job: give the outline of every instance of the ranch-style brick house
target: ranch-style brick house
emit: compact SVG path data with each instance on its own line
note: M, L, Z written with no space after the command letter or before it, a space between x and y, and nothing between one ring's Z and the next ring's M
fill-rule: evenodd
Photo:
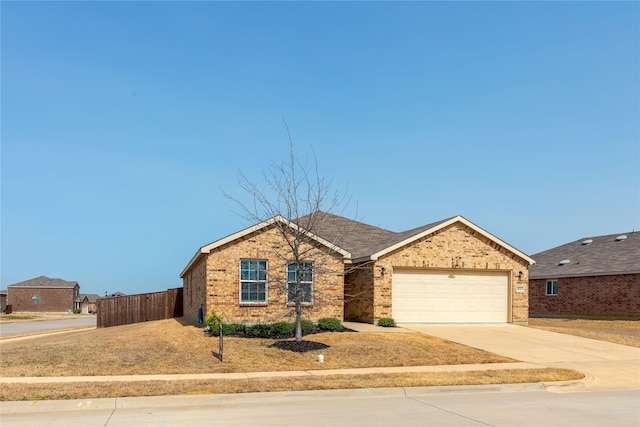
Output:
M380 318L391 317L398 322L478 323L495 322L527 323L528 319L528 267L535 262L530 257L461 216L456 216L403 232L394 232L328 213L314 212L321 217L312 230L302 230L308 240L303 250L309 250L311 260L321 252L325 254L321 265L306 264L306 277L302 279L306 292L303 317L310 320L331 317L346 321L374 323ZM293 319L293 308L286 290L279 284L291 277L291 263L274 256L274 248L283 249L285 242L276 226L298 227L301 223L277 216L201 247L182 272L184 299L184 316L195 323L200 307L206 315L213 309L227 322L269 322Z
M640 232L631 232L583 238L533 255L537 265L532 266L530 273L529 292L530 316L537 317L585 316L596 317L640 317Z

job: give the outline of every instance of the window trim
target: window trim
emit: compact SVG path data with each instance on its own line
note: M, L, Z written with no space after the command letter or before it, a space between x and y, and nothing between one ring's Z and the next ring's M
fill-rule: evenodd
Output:
M558 295L559 287L559 283L558 279L547 279L545 285L545 296L556 296Z
M299 264L310 264L311 268L311 281L305 281L301 280L300 284L303 288L303 300L301 301L302 305L314 305L314 290L315 286L314 282L315 276L315 269L312 261L300 261ZM296 263L295 261L287 262L287 272L286 301L287 304L295 304L295 300L290 299L289 285L294 282L289 281L289 267L295 265ZM310 301L305 301L304 298L305 293L304 290L304 285L306 284L310 285L310 292L306 292L310 297Z
M268 304L268 260L264 259L259 259L246 258L240 259L239 266L239 305L255 305L264 306ZM265 280L242 280L242 263L246 261L253 261L264 262L265 268L264 270L265 274ZM264 284L264 300L259 301L243 300L243 284Z

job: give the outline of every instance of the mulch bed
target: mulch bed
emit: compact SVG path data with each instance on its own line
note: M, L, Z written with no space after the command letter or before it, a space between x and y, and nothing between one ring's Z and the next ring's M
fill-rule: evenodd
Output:
M316 351L328 348L329 346L323 343L316 342L303 340L301 341L289 340L284 341L278 341L268 347L274 347L279 349L286 350L298 353L303 353L312 351Z

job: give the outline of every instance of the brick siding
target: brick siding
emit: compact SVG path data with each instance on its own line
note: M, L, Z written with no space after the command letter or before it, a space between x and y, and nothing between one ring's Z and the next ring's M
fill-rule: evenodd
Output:
M187 272L183 278L185 297L185 317L193 321L200 303L204 303L205 317L213 309L227 322L241 322L250 323L282 321L293 321L295 317L294 306L286 302L286 285L287 261L275 253L286 254L286 243L277 230L273 227L264 231L249 235L221 247L213 249L210 254L204 256L202 263L198 263ZM314 304L304 305L303 318L315 321L321 318L330 317L343 320L344 306L344 291L343 264L340 256L327 255L305 243L300 251L311 251L305 260L314 262ZM267 260L268 277L267 290L268 301L264 304L240 303L240 259L254 259Z
M206 308L206 258L202 258L195 263L183 277L183 302L184 316L188 321L197 322L198 309L201 305Z
M347 267L347 273L345 277L345 303L344 314L345 320L368 323L374 323L375 320L374 315L374 274L375 262L371 262Z
M13 312L66 312L74 309L75 302L75 298L79 291L79 287L77 284L75 288L48 288L8 287L8 297L7 304L11 304ZM39 298L37 305L34 303L33 296L38 294Z
M530 291L529 298L530 316L543 316L558 315L577 316L581 315L590 316L631 317L640 316L640 274L593 276L564 278L532 279L529 284ZM558 280L558 294L546 296L546 282L548 280Z

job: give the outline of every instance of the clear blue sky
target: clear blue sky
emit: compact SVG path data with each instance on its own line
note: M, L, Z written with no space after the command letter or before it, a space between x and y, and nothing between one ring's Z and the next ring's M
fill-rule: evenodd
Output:
M239 195L237 171L257 178L261 169L287 157L286 117L301 158L315 149L321 174L333 180L334 190L347 190L353 199L344 216L358 215L361 221L398 232L459 214L530 255L581 237L640 230L640 6L638 2L311 2L2 2L1 7L1 163L1 287L41 275L78 281L84 293L157 291L182 285L178 275L199 247L246 227L220 189Z

